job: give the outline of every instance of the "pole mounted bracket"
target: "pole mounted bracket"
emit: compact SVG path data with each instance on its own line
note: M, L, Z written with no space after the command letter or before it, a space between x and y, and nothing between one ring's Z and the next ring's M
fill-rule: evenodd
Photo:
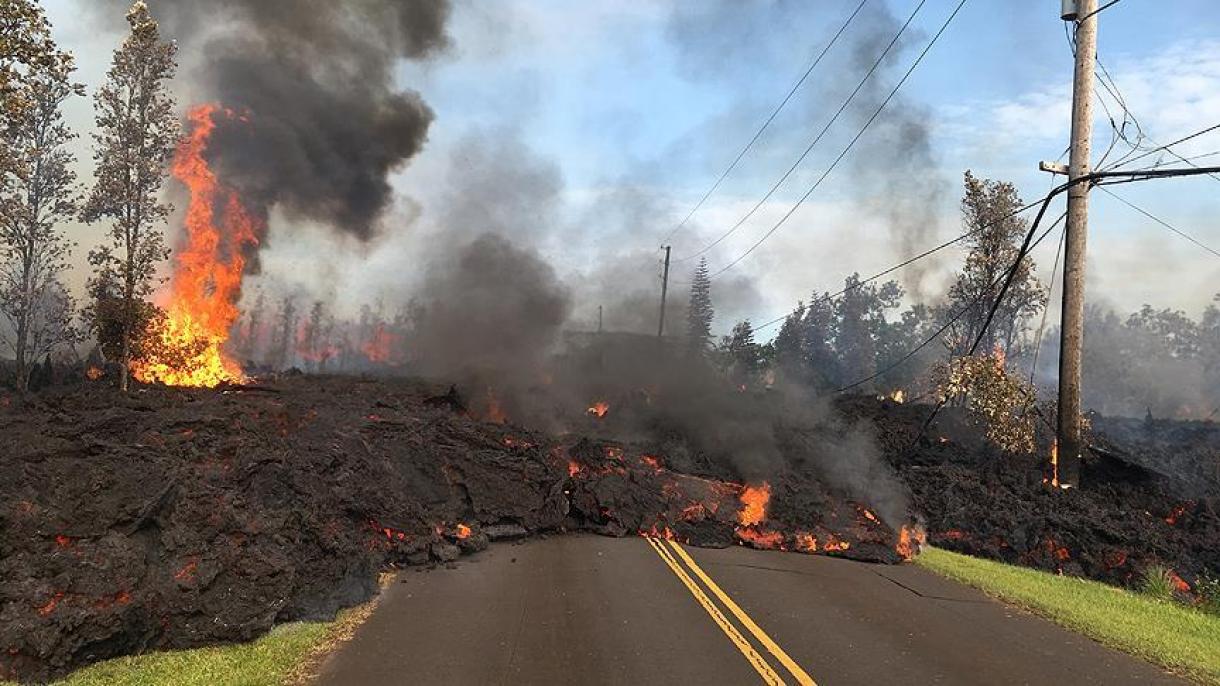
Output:
M1045 161L1039 161L1039 170L1045 172L1056 174L1068 175L1069 171L1068 166L1062 163Z

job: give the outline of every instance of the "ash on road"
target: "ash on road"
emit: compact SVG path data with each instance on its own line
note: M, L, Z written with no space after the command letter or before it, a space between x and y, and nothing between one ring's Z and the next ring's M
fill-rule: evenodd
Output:
M1182 682L1150 665L1114 651L911 565L883 566L822 557L776 554L737 547L717 550L688 548L655 539L564 536L493 548L453 571L404 571L354 638L322 666L321 685L387 684L741 684L760 683L885 684L1071 683L1076 684L1176 684Z

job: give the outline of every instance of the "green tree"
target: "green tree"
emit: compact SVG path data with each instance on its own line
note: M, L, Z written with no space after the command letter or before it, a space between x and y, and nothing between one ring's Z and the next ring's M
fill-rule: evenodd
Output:
M819 294L815 292L812 296L801 323L801 347L803 355L804 367L810 381L820 387L829 387L837 384L842 375L840 360L834 348L834 341L838 325L835 305L831 299L829 293Z
M749 321L745 320L736 324L733 328L729 337L726 349L730 366L730 376L735 384L747 385L753 382L762 365L762 351L755 340L753 327Z
M687 317L687 338L688 350L692 357L703 357L708 353L712 340L711 328L714 318L714 312L711 296L711 282L706 258L701 258L692 279Z
M837 312L838 328L834 343L840 359L841 375L840 384L853 384L876 374L878 370L878 345L887 327L886 311L898 306L903 291L894 280L879 285L871 284L862 284L858 274L853 274L845 280L845 292L838 302ZM876 383L871 381L862 386L863 391L871 389Z
M89 253L98 289L118 298L110 325L117 325L121 340L117 359L121 368L120 388L127 390L135 336L145 309L144 301L152 292L158 264L169 256L162 229L172 208L158 200L179 135L179 126L168 84L176 72L176 45L161 39L159 29L143 0L136 1L126 15L131 32L114 54L106 82L96 94L95 183L84 207L83 218L88 224L110 219L109 242ZM91 322L96 332L102 325L95 319Z
M799 378L804 375L804 351L801 328L802 322L805 316L805 307L804 303L798 303L798 307L789 315L785 319L775 338L773 345L776 366L786 375Z
M1014 264L1028 227L1025 219L1011 215L1023 204L1012 183L977 178L968 170L964 179L965 191L961 206L964 227L969 233L966 243L969 252L962 270L955 276L945 304L938 312L938 318L944 322L962 309L966 312L948 331L947 343L954 355L964 355L983 330L988 314L999 295L1006 274ZM1002 302L981 340L981 349L987 351L998 348L1010 355L1026 330L1028 320L1045 306L1047 295L1035 275L1036 265L1028 254L1022 261Z
M0 174L0 314L10 325L13 335L3 337L15 360L15 380L18 393L27 391L32 363L78 337L73 324L75 303L61 282L72 246L63 230L63 222L77 215L80 198L69 144L75 137L63 121L62 106L70 97L81 94L81 87L69 80L74 68L71 56L60 52L54 58L31 65L20 85L24 106L13 110L1 133L9 163Z

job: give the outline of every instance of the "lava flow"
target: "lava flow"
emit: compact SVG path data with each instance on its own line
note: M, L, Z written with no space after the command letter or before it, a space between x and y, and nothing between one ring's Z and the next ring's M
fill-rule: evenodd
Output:
M186 243L177 253L164 320L152 334L155 338L149 358L133 364L134 377L146 383L158 382L173 386L210 387L243 380L242 367L223 350L239 312L236 304L240 296L246 250L257 244L264 222L248 213L237 192L222 184L206 159L209 142L216 125L216 117L238 118L237 114L213 104L194 107L189 113L190 133L177 150L172 166L173 175L187 187L190 197L185 219Z

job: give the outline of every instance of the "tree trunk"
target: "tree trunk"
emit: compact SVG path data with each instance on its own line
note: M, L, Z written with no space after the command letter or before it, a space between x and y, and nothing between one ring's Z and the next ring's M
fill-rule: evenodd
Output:
M125 331L123 335L119 364L120 368L120 391L126 393L129 388L130 343L130 334Z

